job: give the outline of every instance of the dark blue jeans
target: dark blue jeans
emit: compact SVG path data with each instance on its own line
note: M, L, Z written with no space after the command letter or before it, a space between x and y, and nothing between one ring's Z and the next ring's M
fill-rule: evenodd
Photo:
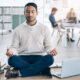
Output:
M15 55L9 58L8 61L9 65L13 67L18 69L20 72L22 77L25 77L32 76L36 75L42 71L47 68L49 68L50 65L53 64L54 60L53 56L52 56L48 54L48 55L43 56L39 55L28 55L30 56L23 55L19 56Z

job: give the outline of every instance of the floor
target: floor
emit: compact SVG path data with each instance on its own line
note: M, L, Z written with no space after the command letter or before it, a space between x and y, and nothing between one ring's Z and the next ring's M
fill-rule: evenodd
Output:
M4 76L4 74L0 74L0 80L80 80L80 76L75 76L67 78L62 79L52 76L52 78L50 78L47 76L38 76L28 77L22 78L20 77L16 78L6 79ZM52 71L54 72L59 69L57 68L52 68Z

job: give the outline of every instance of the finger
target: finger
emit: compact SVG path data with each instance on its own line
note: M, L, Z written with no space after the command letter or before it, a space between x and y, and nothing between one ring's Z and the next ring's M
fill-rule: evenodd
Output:
M13 56L13 53L12 53L8 56Z
M54 49L50 52L57 52L56 49Z
M54 52L54 55L57 55L57 52Z
M58 52L55 51L51 52L52 54L56 55L57 53Z
M6 55L8 55L8 52L6 52Z
M6 53L7 56L13 56L13 54L11 53Z
M12 56L14 55L10 55L10 57Z
M5 54L8 56L10 56L10 54L8 53Z
M52 53L57 53L56 50L53 50Z
M11 54L9 52L5 52L7 53L5 54L9 56Z
M7 53L9 50L10 49L7 49Z
M51 53L51 56L54 56L54 53Z
M10 56L10 54L7 54L7 56Z
M54 52L51 53L52 56L56 56L57 54Z
M54 56L52 54L49 55Z
M14 55L10 54L8 56L10 57Z
M56 50L52 51L56 54L57 54L57 51Z

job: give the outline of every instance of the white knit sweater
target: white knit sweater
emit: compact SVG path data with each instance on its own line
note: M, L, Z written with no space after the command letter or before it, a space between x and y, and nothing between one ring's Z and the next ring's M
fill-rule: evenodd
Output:
M51 35L49 30L48 27L47 27L42 24L38 22L33 26L28 25L25 21L24 23L23 23L17 27L14 31L13 36L12 43L10 47L10 50L14 53L12 54L26 55L44 55L41 53L45 52L47 53L51 51L52 51L53 47Z

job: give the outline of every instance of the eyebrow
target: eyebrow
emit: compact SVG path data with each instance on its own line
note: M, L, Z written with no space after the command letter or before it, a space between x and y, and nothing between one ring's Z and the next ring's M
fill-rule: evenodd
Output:
M37 12L34 10L25 10L28 11L32 11Z

